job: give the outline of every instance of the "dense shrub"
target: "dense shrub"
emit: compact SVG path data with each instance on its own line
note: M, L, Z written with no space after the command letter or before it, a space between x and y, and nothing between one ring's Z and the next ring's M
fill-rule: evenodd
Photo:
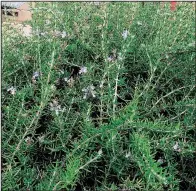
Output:
M196 138L195 120L195 19L193 3L178 3L176 11L170 11L169 3L165 3L163 8L159 3L145 3L117 2L100 3L86 2L52 2L46 3L38 2L33 10L33 19L30 23L33 29L33 34L30 38L14 34L7 28L3 26L2 45L2 179L3 190L149 190L155 191L170 190L196 190L195 142Z

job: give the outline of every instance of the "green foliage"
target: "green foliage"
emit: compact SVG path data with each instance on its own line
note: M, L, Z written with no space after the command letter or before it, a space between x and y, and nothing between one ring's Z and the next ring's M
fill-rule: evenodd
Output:
M195 145L196 136L195 123L195 62L194 35L195 21L193 3L177 2L177 10L172 12L169 8L169 3L146 3L143 8L142 3L122 2L102 2L98 4L91 2L37 2L33 12L33 20L28 22L32 27L33 35L29 37L22 36L7 26L3 24L2 47L2 180L2 190L109 190L142 190L156 191L169 190L196 190L196 169L195 162L196 158Z
M164 185L165 186L169 186L171 190L178 190L176 187L177 180L174 179L174 175L170 172L172 167L167 169L163 169L153 158L153 154L151 153L151 149L149 139L142 134L139 134L141 135L134 133L136 134L133 135L131 147L132 145L132 154L134 158L134 160L137 164L140 169L142 175L146 182L147 187L145 188L148 190L162 190Z

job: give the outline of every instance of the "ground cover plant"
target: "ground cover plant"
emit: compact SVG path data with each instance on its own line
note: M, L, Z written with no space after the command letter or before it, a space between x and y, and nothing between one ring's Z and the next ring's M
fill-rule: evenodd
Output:
M132 191L145 190L154 191L171 190L192 191L196 189L196 164L195 95L195 15L194 3L178 3L175 10L170 10L170 4L151 3L115 2L96 3L92 2L37 2L33 12L33 20L28 22L32 27L32 36L25 37L6 26L2 26L2 158L2 190L88 190L107 191L128 190Z

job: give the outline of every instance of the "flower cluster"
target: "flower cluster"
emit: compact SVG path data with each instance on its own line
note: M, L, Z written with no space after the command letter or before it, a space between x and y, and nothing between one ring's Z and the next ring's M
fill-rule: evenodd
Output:
M51 32L53 36L58 37L64 38L68 36L67 35L66 31L61 31L63 32L56 30L52 32ZM44 32L39 29L36 29L33 33L34 35L41 36L45 37L50 34L50 33L46 31Z
M94 95L96 94L95 87L92 85L88 86L87 88L83 88L82 90L84 93L83 99L93 98L97 97Z
M49 103L51 112L52 111L55 111L56 115L60 114L59 113L59 111L63 111L65 110L61 109L61 105L59 105L57 100L55 99L51 101L53 102Z
M84 66L80 68L79 73L79 74L83 74L87 73L87 67L84 67Z
M56 29L53 33L54 36L64 38L68 35L67 34L65 31L60 32L62 31L57 31Z

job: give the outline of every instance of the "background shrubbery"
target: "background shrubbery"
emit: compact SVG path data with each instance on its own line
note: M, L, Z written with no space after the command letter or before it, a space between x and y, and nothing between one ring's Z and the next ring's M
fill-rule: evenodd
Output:
M37 3L33 13L33 19L30 23L33 29L33 37L23 37L12 32L7 28L3 26L2 45L2 167L3 190L141 190L159 191L166 190L196 190L196 163L195 143L196 138L195 119L195 12L193 3L178 3L177 10L172 12L169 8L169 3L165 3L163 8L159 3L145 3L144 7L139 3L84 3L75 2L43 3ZM7 90L12 86L17 89ZM123 38L122 34L129 33Z

